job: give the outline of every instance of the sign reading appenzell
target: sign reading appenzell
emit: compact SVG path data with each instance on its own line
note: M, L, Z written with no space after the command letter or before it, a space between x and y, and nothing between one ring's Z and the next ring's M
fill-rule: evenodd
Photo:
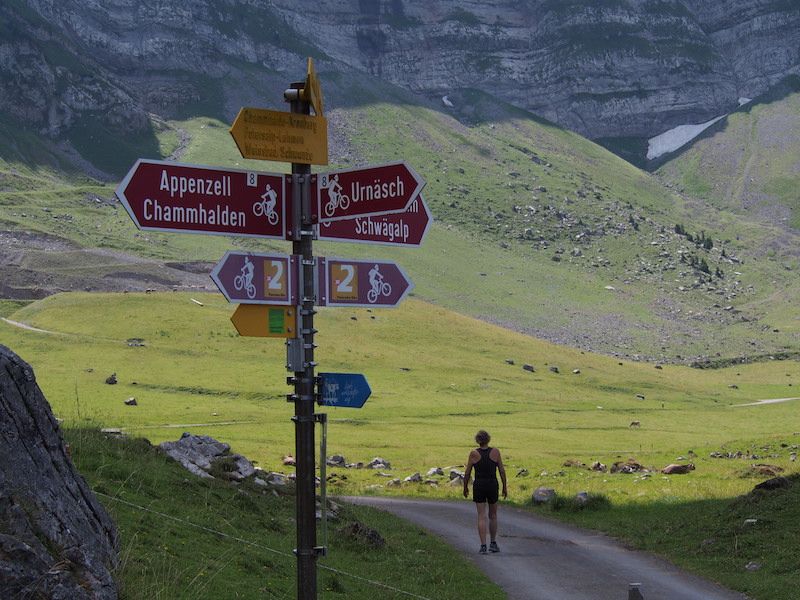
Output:
M322 174L317 176L317 215L320 222L341 220L364 215L377 215L404 212L418 196L426 182L410 166L403 162L384 165Z
M117 188L116 194L138 227L143 230L167 231L171 232L250 236L281 239L285 239L285 184L283 175L141 159L135 164Z

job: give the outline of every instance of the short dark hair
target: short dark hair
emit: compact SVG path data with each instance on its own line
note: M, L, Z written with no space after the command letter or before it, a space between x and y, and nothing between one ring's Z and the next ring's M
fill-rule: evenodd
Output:
M488 444L491 438L488 432L484 430L479 430L475 436L475 441L480 445Z

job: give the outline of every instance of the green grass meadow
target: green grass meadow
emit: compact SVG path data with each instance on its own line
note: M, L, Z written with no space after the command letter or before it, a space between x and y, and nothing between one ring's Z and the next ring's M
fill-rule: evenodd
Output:
M627 362L550 344L413 299L396 309L324 309L317 318L319 371L366 373L374 393L363 409L330 408L329 453L344 454L349 462L366 461L379 455L391 461L397 474L404 476L436 466L462 465L476 429L488 428L504 451L510 471L527 467L535 477L513 482L512 498L522 502L540 478L563 486L603 491L616 502L674 495L683 498L727 497L747 490L750 482L740 479L737 462L706 460L707 452L769 440L791 441L800 426L793 402L751 407L733 406L761 399L800 396L800 365L795 361L775 361L710 370ZM285 401L285 350L282 341L238 337L229 320L233 308L220 295L71 293L49 297L14 312L10 318L53 333L37 333L2 324L3 341L34 365L41 385L58 416L74 426L86 418L161 442L202 423L202 430L227 441L266 468L278 469L281 457L293 450L292 406ZM567 458L608 463L633 455L645 465L661 467L692 450L702 463L691 477L635 482L629 478L582 472L537 477L541 471L556 473ZM342 491L350 494L380 481L367 471L349 470ZM421 488L420 493L447 496L450 490ZM103 382L114 371L120 383L111 387ZM124 406L127 397L137 397L138 407ZM788 453L775 463L790 468ZM526 363L535 366L533 374L521 368ZM133 339L144 340L144 346L128 345ZM636 419L641 428L628 427Z
M783 523L784 513L742 508L734 500L763 479L750 475L750 463L763 462L797 473L789 454L800 441L800 419L795 402L748 407L734 405L762 399L800 396L800 362L772 361L713 370L629 362L546 343L412 298L396 309L323 309L316 318L319 371L365 373L374 393L363 409L328 408L328 455L343 454L348 462L366 462L378 455L392 462L391 475L400 478L438 466L462 468L476 429L487 428L502 451L509 475L510 501L525 506L536 486L554 487L562 498L583 490L609 499L611 508L555 515L613 533L762 599L770 597L798 572L789 538L785 542L785 556L761 572L741 574L744 563L769 550L762 538L732 552L727 543L742 513L767 514L770 522ZM155 443L178 438L184 430L214 436L266 469L287 472L280 459L294 448L293 408L286 400L285 350L281 341L238 337L229 320L233 308L219 295L174 293L132 294L66 293L22 306L7 317L48 332L33 332L0 321L0 339L32 364L42 389L74 442L79 445L87 427L117 427ZM152 476L153 467L107 457L122 450L102 449L78 454L78 466L98 491L166 512L175 511L154 476L185 480L197 522L208 524L207 510L229 492L222 486L189 480L178 471ZM163 551L123 566L122 578L142 578L168 595L170 581L206 595L216 588L202 578L244 560L269 565L282 586L291 580L291 561L236 558L234 550L224 559L168 560L181 555L166 541ZM369 493L455 499L461 493L443 477L433 477L439 484L403 484L394 488L372 470L329 468L329 495ZM632 458L655 470L682 457L693 460L697 470L682 476L612 474L564 466L565 460L611 463ZM121 524L132 557L153 542L155 518L104 499ZM738 451L761 456L761 460L709 458L710 451ZM277 510L289 520L287 500L275 508L254 507L257 512ZM358 557L344 556L344 563L357 574ZM190 533L173 534L185 544L195 544ZM369 597L339 581L352 597ZM112 372L117 374L118 385L104 383ZM166 462L143 450L146 461ZM128 397L136 397L139 406L124 406ZM232 516L230 531L242 528Z

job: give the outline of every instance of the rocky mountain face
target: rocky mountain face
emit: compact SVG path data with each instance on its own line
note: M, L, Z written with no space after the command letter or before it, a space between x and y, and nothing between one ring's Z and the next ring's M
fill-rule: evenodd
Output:
M462 88L478 88L592 138L633 136L648 137L682 123L704 121L737 107L739 97L755 97L788 74L800 71L800 3L795 1L759 0L744 3L733 0L523 0L517 2L474 0L441 0L435 3L416 0L331 0L314 3L298 15L291 0L274 0L277 7L299 32L318 41L325 52L342 62L418 91L444 95Z
M4 598L46 598L54 600L116 600L119 594L111 573L117 563L118 534L115 524L74 467L55 418L36 381L32 368L7 347L0 345L0 495L0 595Z
M166 115L181 105L207 103L215 93L223 94L222 105L232 112L230 99L252 84L251 73L297 72L305 55L316 56L320 72L368 73L426 95L441 96L476 89L526 109L590 137L649 137L679 124L704 121L738 106L739 97L755 97L789 74L800 73L800 3L795 0L551 0L319 0L310 4L289 0L165 0L157 2L118 0L9 0L0 4L0 111L55 137L90 115L118 130L145 127L148 111Z

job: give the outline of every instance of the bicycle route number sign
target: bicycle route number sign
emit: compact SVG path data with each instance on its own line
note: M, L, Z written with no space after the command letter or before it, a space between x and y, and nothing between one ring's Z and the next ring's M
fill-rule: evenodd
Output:
M228 251L213 269L211 275L212 279L228 301L249 304L292 305L297 303L297 256Z
M321 259L319 263L321 271L319 281L324 283L324 288L320 294L319 303L324 306L376 307L393 307L398 305L414 287L411 280L397 263L385 261L372 261L336 259Z

